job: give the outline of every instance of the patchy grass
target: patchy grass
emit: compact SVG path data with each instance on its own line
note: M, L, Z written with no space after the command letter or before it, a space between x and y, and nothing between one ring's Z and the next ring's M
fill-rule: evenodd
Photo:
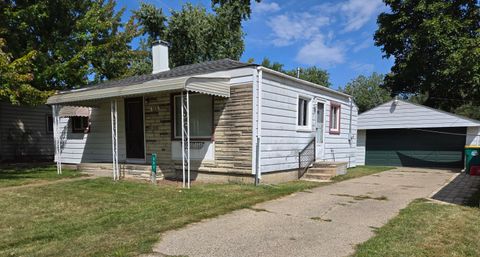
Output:
M320 217L312 217L309 219L316 221L328 222L332 222L332 220L330 219L324 219Z
M36 166L26 167L7 165L9 166L0 166L0 188L7 187L16 186L39 182L40 181L48 181L69 178L79 177L84 175L76 171L68 169L62 169L62 174L60 175L57 174L56 166L52 165Z
M385 201L389 199L385 196L373 197L366 195L359 195L341 194L331 194L334 195L344 197L350 197L354 200L361 201L361 200L365 200L369 199L372 200Z
M454 205L447 205L439 204L420 199L409 204L407 208L403 209L398 216L391 220L384 226L377 230L377 235L364 243L357 247L357 251L354 256L419 256L426 257L449 256L480 256L480 242L479 238L480 232L480 208L465 207Z
M350 179L361 177L378 173L389 170L395 169L395 167L375 166L356 166L358 167L350 168L348 169L346 174L333 177L331 180L334 182L338 182Z
M315 187L317 183L302 181L281 184L273 186L264 185L256 187L252 185L236 184L196 184L189 190L179 188L174 185L154 186L150 184L131 181L114 182L108 178L99 178L95 179L68 181L51 185L21 188L17 187L6 188L0 191L0 251L0 256L74 256L130 256L150 252L154 243L159 240L160 233L208 218L227 213L236 209L247 208L257 203Z

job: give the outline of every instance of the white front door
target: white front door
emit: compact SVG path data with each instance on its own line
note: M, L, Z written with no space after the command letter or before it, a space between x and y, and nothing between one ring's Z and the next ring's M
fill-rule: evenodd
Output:
M317 161L322 160L323 160L323 151L324 141L323 143L324 137L324 123L325 125L324 118L324 110L325 108L324 103L317 103L316 124L316 159Z

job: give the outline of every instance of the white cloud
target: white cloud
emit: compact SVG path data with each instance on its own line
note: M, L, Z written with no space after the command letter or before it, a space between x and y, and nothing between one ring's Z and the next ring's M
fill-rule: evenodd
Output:
M353 62L350 66L353 70L359 73L369 74L372 73L375 67L373 64L365 63L361 63Z
M278 3L274 2L270 2L262 1L259 3L255 1L253 7L253 12L258 13L263 13L276 12L280 10L281 9Z
M352 51L355 53L360 51L361 50L368 48L368 47L373 46L373 42L372 38L368 38L353 47Z
M284 14L275 16L269 19L267 23L272 30L274 36L273 43L276 46L286 46L292 44L298 40L307 40L312 38L316 35L320 33L320 28L330 23L330 18L323 16L318 16L305 12L300 13L295 13L290 15Z
M340 5L340 10L345 18L344 31L349 32L358 30L366 24L370 19L374 17L382 10L383 6L383 2L380 0L348 0L348 1Z
M314 65L319 65L325 67L334 66L332 65L343 63L345 60L345 50L339 43L334 46L329 46L322 35L317 35L312 41L301 48L296 57L296 61L303 64Z

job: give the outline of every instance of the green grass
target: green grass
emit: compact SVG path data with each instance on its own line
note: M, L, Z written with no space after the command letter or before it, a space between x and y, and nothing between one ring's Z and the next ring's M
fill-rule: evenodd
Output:
M430 202L420 199L409 204L407 208L401 210L400 214L378 230L376 236L357 247L357 251L354 256L374 256L419 256L426 257L449 256L480 256L480 208L466 207L454 205L446 205Z
M0 190L0 256L132 256L150 251L162 232L181 227L187 224L242 208L247 208L257 203L315 187L317 183L299 181L272 186L264 185L258 187L241 184L196 184L188 191L172 185L155 186L144 183L129 181L114 182L106 177L95 179L68 181L42 186L18 188L17 186Z
M82 174L73 170L67 169L63 169L61 175L57 174L56 166L51 165L39 166L23 167L10 165L8 166L0 166L0 188L6 187L23 185L27 184L34 183L41 181L48 181L69 178L78 177L82 176Z
M374 174L389 170L395 169L394 167L374 166L356 166L358 167L350 168L348 169L346 174L337 176L330 179L334 182L338 182L346 180L360 177Z

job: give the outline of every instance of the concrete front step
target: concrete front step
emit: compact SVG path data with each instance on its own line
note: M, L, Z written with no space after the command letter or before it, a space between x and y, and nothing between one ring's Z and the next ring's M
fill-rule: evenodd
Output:
M333 176L334 175L326 174L314 174L306 173L303 177L304 179L309 180L329 181Z
M337 175L337 171L336 168L322 168L312 167L308 169L307 173L310 174L327 174L333 176Z

